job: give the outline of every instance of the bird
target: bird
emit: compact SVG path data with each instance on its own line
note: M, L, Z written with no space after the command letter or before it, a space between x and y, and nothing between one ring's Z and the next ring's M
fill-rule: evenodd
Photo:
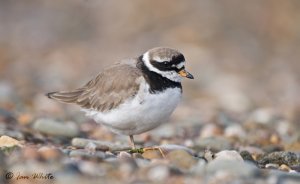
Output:
M47 93L47 97L63 103L76 104L80 106L82 111L86 113L86 116L92 119L96 122L103 125L114 133L128 136L132 149L136 149L133 135L140 134L149 131L165 123L179 103L182 97L182 86L181 84L182 78L194 79L193 75L185 69L185 59L184 55L175 49L167 47L157 47L148 50L141 55L137 57L122 60L102 70L99 74L84 85L74 90L59 91Z

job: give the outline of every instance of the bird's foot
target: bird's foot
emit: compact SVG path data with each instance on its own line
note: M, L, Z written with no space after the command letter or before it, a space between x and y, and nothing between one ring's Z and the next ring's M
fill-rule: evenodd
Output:
M164 153L164 152L161 147L157 146L152 146L154 147L139 148L137 148L129 150L129 153L138 153L142 154L147 151L156 150L158 150L163 158L166 158L165 154Z
M138 153L143 154L144 152L144 148L133 148L129 150L129 154L130 152L131 154L134 153Z

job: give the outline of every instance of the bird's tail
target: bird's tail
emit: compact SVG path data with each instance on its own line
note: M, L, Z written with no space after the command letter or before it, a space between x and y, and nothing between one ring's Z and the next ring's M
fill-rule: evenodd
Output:
M53 92L51 92L46 94L46 95L48 98L56 100L60 102L69 103L76 103L78 99L81 95L83 92L83 90L81 89L76 89L78 90L70 91Z

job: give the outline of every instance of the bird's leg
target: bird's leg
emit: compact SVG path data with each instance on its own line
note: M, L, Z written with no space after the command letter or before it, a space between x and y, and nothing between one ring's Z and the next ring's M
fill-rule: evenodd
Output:
M143 151L143 148L136 148L135 145L133 135L131 135L129 136L130 140L130 143L132 148L130 148L132 149L128 151L131 153L141 153L142 155Z
M136 149L134 141L133 135L131 135L129 136L130 140L130 143L133 150L135 150Z
M166 157L163 151L159 146L155 146L151 147L141 148L137 149L135 146L133 135L129 135L130 143L130 144L132 148L130 151L130 153L139 153L143 154L145 151L152 150L158 150L164 159Z

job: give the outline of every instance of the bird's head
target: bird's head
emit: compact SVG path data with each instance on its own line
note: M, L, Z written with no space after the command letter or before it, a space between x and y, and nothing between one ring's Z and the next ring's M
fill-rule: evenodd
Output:
M176 50L171 48L162 47L158 47L149 50L142 55L141 57L142 61L147 68L151 71L156 73L175 82L181 82L182 77L186 77L187 78L192 79L195 77L185 70L185 60L184 56L180 52Z

